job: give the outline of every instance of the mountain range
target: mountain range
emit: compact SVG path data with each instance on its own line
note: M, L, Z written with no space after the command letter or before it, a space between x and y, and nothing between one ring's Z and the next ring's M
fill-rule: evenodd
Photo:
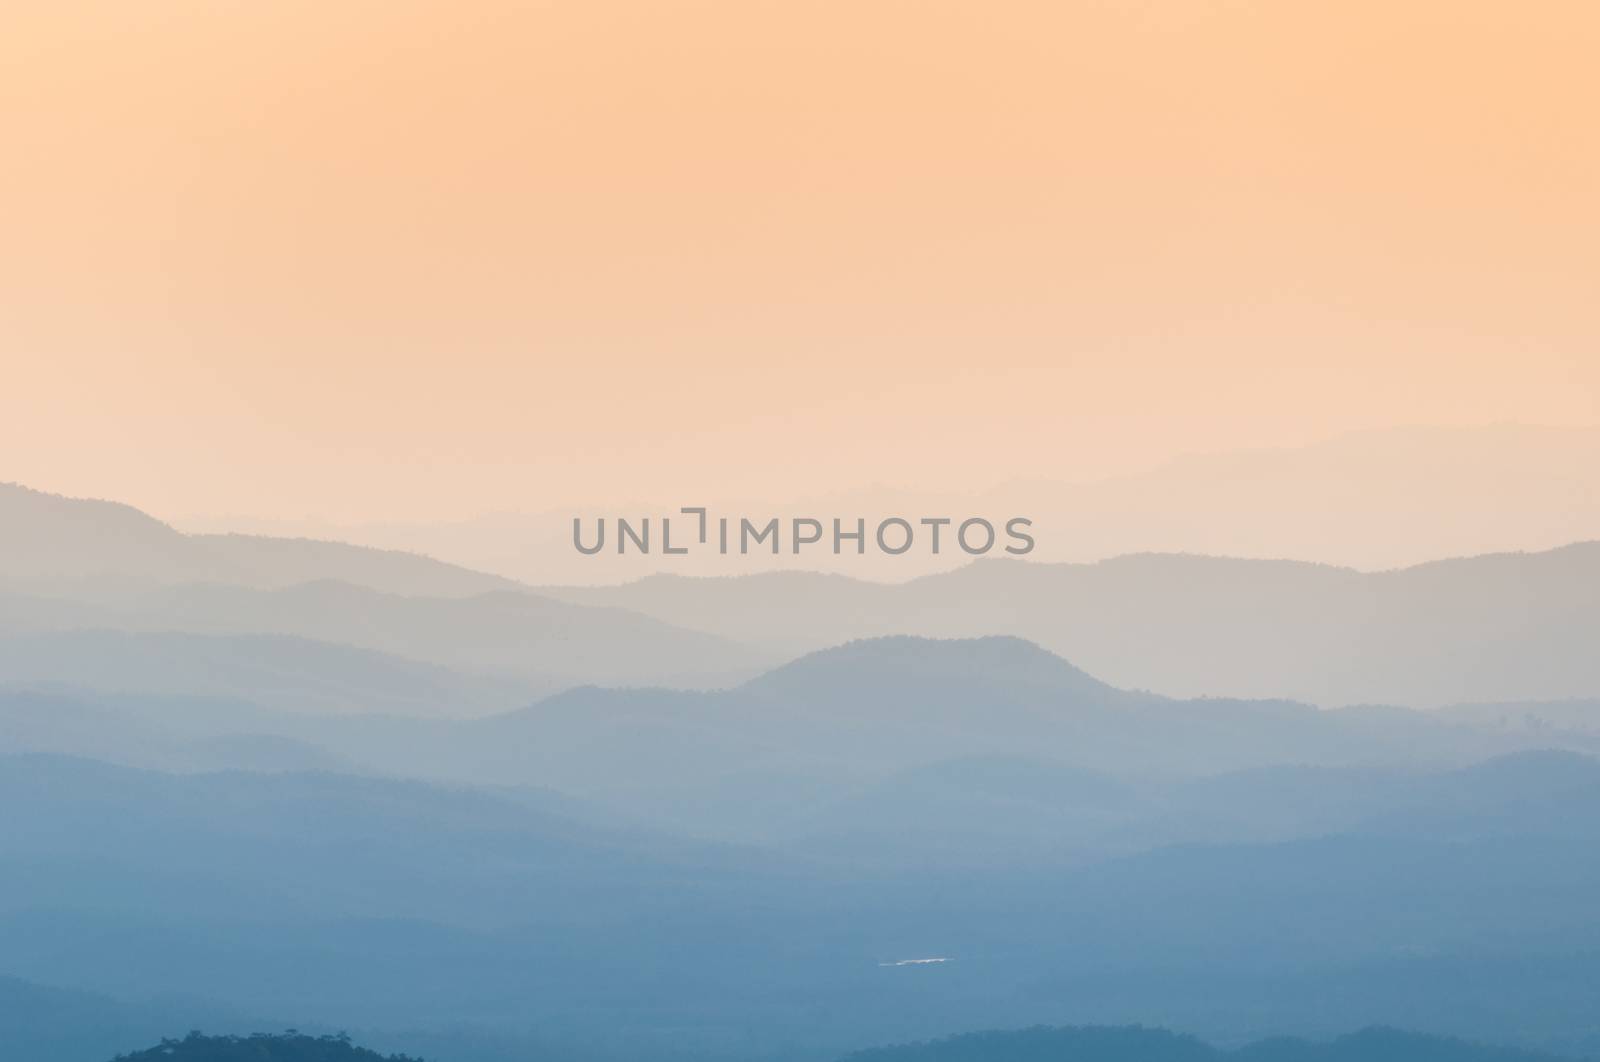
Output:
M1298 562L1145 553L1085 565L990 559L896 585L802 571L712 578L661 575L614 587L528 587L417 557L334 543L240 538L218 548L210 536L186 536L128 508L5 488L0 633L98 630L215 635L276 635L361 648L467 673L453 683L465 690L487 678L524 698L572 684L728 687L793 656L853 639L899 634L939 637L1017 636L1037 643L1115 685L1178 697L1285 698L1328 707L1369 702L1429 708L1458 703L1554 701L1594 696L1600 688L1600 657L1590 651L1588 632L1600 628L1600 542L1577 543L1539 553L1483 555L1376 573ZM463 715L509 705L503 696L467 702L438 714ZM0 673L0 680L67 678L40 668ZM388 709L390 701L375 692L370 707ZM243 542L221 569L213 560Z
M572 521L671 513L684 504L748 516L868 518L971 515L1032 518L1038 545L1032 560L1084 563L1140 552L1297 559L1369 571L1409 567L1442 557L1543 550L1600 536L1600 428L1505 424L1476 427L1400 427L1357 431L1303 445L1187 454L1145 469L1094 481L1014 481L981 491L862 488L803 498L735 498L718 496L715 483L666 500L620 499L601 510L547 506L450 521L341 524L306 520L190 519L185 528L335 539L427 554L536 585L619 583L657 574L710 575L819 570L897 582L961 566L964 556L916 551L900 556L776 555L578 555L572 547Z
M1096 1062L1209 1062L1235 1058L1241 1062L1496 1062L1549 1062L1551 1056L1375 1027L1317 1044L1293 1038L1275 1038L1228 1051L1218 1050L1192 1037L1137 1026L1133 1027L1038 1028L1008 1032L972 1033L932 1042L871 1049L849 1055L843 1062L1044 1062L1066 1058L1092 1059Z
M735 681L780 658L773 652L623 610L579 605L539 596L505 579L448 566L424 557L327 542L182 534L124 505L62 498L12 486L0 488L0 637L30 636L0 649L0 681L78 682L111 692L171 692L173 681L205 675L190 693L243 692L308 709L340 701L350 710L395 711L395 675L410 670L414 712L460 716L505 707L564 686L583 683L708 685ZM260 665L252 677L236 674L243 661L224 639L265 635L277 640L252 643ZM102 651L87 670L73 667L70 639L92 631ZM152 675L148 650L167 656L177 670L167 681ZM137 658L106 632L146 635Z
M569 601L627 609L723 636L760 640L796 653L849 639L901 633L950 638L1008 634L1034 641L1114 684L1177 696L1283 697L1326 706L1379 702L1428 708L1463 701L1550 700L1591 696L1600 686L1600 656L1591 651L1591 633L1600 628L1600 541L1531 554L1486 555L1373 573L1306 563L1173 555L1131 555L1092 564L1054 564L990 559L900 584L867 583L836 575L781 573L724 578L657 576L616 587L542 588L539 593Z
M1595 1053L1590 990L1600 967L1592 898L1600 889L1600 686L1591 635L1600 627L1600 543L1372 572L1294 562L1148 554L1085 564L987 561L893 585L798 571L713 579L663 575L616 587L530 587L418 557L341 544L186 535L128 508L5 488L0 500L0 806L25 811L0 817L0 1012L22 1016L0 1039L40 1062L104 1062L110 1051L200 1025L233 1030L257 1014L457 1062L529 1059L828 1062L864 1045L923 1042L900 1052L1076 1050L1073 1032L943 1041L971 1029L1140 1024L1190 1030L1201 1040L1126 1041L1156 1056L1173 1045L1200 1058L1472 1057L1468 1048L1381 1034L1335 1037L1376 1022L1566 1054ZM81 1017L72 1035L41 1032L32 1012Z
M1082 1021L1158 1021L1214 1038L1333 1034L1367 1019L1576 1050L1583 1043L1590 1001L1581 986L1600 973L1591 899L1600 884L1600 761L1570 753L1507 756L1455 771L1332 772L1288 768L1169 787L1128 779L1011 780L1064 822L1048 843L1078 849L1073 860L869 861L799 846L712 844L612 820L562 795L462 788L321 772L160 774L59 757L0 757L0 799L30 812L0 821L0 974L126 999L190 999L197 1012L287 1014L311 1027L440 1028L464 1021L487 1031L541 1030L604 1042L606 1029L628 1029L626 1056L669 1047L692 1019L701 1057L745 1057L762 1044L818 1058L855 1044L925 1038L977 1027ZM956 787L990 797L995 776L955 767ZM1122 833L1115 847L1074 827L1072 816ZM930 806L925 831L954 805Z
M414 553L355 546L333 541L229 534L185 534L128 505L107 501L67 498L12 484L0 484L0 581L24 587L58 582L115 581L139 585L199 582L220 582L260 588L275 588L324 579L343 579L393 593L453 596L487 592L515 585L510 580L465 569Z

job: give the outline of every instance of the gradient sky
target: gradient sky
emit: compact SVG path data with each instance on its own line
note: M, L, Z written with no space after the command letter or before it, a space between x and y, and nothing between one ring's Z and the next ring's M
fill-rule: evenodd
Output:
M1019 478L1115 475L1184 452L1301 442L1383 424L1600 423L1600 63L1600 6L1589 3L877 2L380 2L64 2L10 6L0 18L0 111L9 157L0 179L0 477L63 493L116 497L159 513L414 520L635 498L788 497L873 483L958 490Z

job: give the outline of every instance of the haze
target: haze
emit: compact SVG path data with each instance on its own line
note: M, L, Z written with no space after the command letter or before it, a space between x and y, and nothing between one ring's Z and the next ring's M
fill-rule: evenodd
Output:
M1179 454L1313 443L1349 430L1404 425L1596 425L1600 378L1593 285L1600 228L1592 104L1600 20L1591 4L1358 3L1320 9L1254 4L520 4L365 3L240 5L158 0L12 6L0 34L0 115L14 160L1 178L6 252L0 262L0 442L6 478L71 495L120 498L161 515L352 521L457 519L492 510L810 495L884 484L907 490L978 490L1018 479L1087 480L1139 471Z

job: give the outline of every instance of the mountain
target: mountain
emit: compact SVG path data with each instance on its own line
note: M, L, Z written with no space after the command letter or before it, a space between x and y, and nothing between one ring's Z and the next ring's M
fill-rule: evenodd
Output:
M67 630L0 636L0 684L74 687L110 693L235 699L286 711L327 714L366 712L438 717L482 715L510 709L554 691L555 683L482 677L373 650L279 634L197 634L111 630Z
M1444 714L1375 707L1323 710L1284 701L1176 700L1113 688L1038 647L1014 638L936 640L898 637L857 642L811 654L726 691L576 687L513 711L463 719L273 711L234 698L112 695L77 688L0 690L0 748L77 755L160 769L323 769L431 779L440 783L546 788L572 794L618 815L697 836L778 844L807 858L862 866L977 865L988 859L1075 864L1173 843L1257 843L1430 820L1437 835L1448 837L1465 809L1484 823L1498 818L1533 833L1560 816L1558 795L1534 814L1523 797L1587 774L1600 736L1579 730L1508 728ZM1447 771L1524 751L1530 756L1446 788ZM1499 780L1515 763L1524 775L1508 787ZM1575 781L1573 801L1589 793Z
M709 576L804 568L896 583L961 563L961 555L791 555L577 555L571 541L573 518L669 515L681 504L702 504L731 517L906 517L970 514L1002 519L1019 514L1035 521L1037 561L1086 563L1132 553L1216 554L1257 558L1289 558L1368 570L1386 570L1444 557L1554 548L1566 543L1600 539L1600 428L1501 424L1478 427L1405 427L1353 432L1305 445L1189 454L1141 471L1096 481L1019 481L981 492L935 492L868 488L809 498L741 499L700 495L671 505L619 504L600 512L557 508L542 512L506 512L447 522L346 525L288 521L201 520L193 527L307 535L417 552L540 585L618 583L664 573Z
M559 685L589 682L615 684L720 684L753 670L771 656L746 648L733 639L680 628L670 623L619 609L568 604L521 592L500 592L453 598L401 597L341 582L326 581L267 591L221 586L180 586L151 591L124 604L125 622L205 633L268 633L293 635L366 648L454 668Z
M181 1039L165 1039L157 1046L117 1057L113 1062L423 1062L406 1055L381 1055L374 1051L352 1044L347 1036L339 1035L312 1036L299 1033L208 1036L193 1032Z
M618 587L543 589L540 593L575 602L624 608L712 633L754 639L798 653L848 639L904 634L951 638L1009 634L1039 643L1114 685L1180 696L1278 697L1330 706L1371 702L1429 707L1462 702L1556 700L1600 693L1600 656L1590 651L1590 634L1600 626L1600 542L1586 542L1541 553L1478 556L1374 573L1305 563L1177 555L1132 555L1092 564L1050 564L989 559L901 584L869 584L836 576L783 573L732 578L658 576Z
M0 649L0 682L65 680L117 692L228 694L301 709L384 711L437 715L468 714L512 706L545 692L579 683L725 685L755 673L778 654L620 609L584 606L535 596L514 582L410 554L306 539L184 534L126 505L56 496L0 483L0 634L22 638Z
M1168 846L1271 844L1343 834L1428 841L1555 837L1587 845L1600 837L1588 811L1600 814L1600 759L1554 749L1508 754L1457 769L1274 766L1190 779L1118 778L1045 760L965 758L900 772L874 783L837 793L795 815L784 828L785 849L849 866L970 868L1003 860L1014 866L1077 866Z
M1065 660L1015 636L936 640L903 636L859 640L809 654L745 683L743 689L754 696L827 703L841 698L874 699L891 702L969 701L975 698L1013 700L1042 695L1071 698L1078 703L1108 703L1122 699L1120 693Z
M1585 699L1574 698L1563 700L1477 703L1452 705L1440 710L1447 717L1474 725L1504 730L1520 730L1540 732L1563 731L1585 733L1600 733L1600 699Z
M130 1044L150 1041L175 1028L192 1028L195 1023L237 1022L237 1014L223 1007L170 1000L129 1003L97 994L42 985L0 975L0 1057L29 1062L103 1062Z
M527 700L539 692L587 682L614 684L726 685L753 674L776 654L624 610L572 604L517 591L450 597L400 596L334 580L270 589L218 584L80 589L72 597L0 593L0 632L33 635L115 631L167 638L164 647L180 662L172 679L152 686L147 680L128 689L172 689L182 674L197 679L206 692L246 678L241 669L260 668L252 677L268 700L283 700L273 690L282 685L308 695L335 677L348 678L352 704L369 693L368 711L394 701L396 683L410 683L409 701L445 698L424 713L444 717ZM274 637L252 644L256 661L223 658L246 643L170 637L177 634L223 639ZM114 650L101 662L84 661L85 673L133 677L134 667L117 668ZM47 669L46 662L21 659L13 672L19 679ZM70 638L56 641L66 654Z
M0 804L30 812L0 822L0 913L77 906L199 921L224 915L268 920L295 917L423 918L463 925L539 922L669 901L671 897L761 872L767 861L726 847L667 840L620 825L608 828L596 816L572 817L568 798L514 799L479 790L318 772L168 774L52 755L0 756ZM81 873L86 860L116 871L93 876Z
M1600 735L1578 730L1506 728L1452 715L1379 707L1320 710L1290 701L1170 698L1112 687L1037 646L1012 637L948 640L899 637L860 641L810 654L727 690L575 687L510 711L475 715L460 712L473 688L455 674L317 645L333 667L322 687L312 681L299 644L261 637L98 634L58 636L70 647L57 672L83 652L78 685L0 690L0 736L9 750L74 754L166 769L331 767L445 782L554 788L674 830L738 840L811 839L834 859L853 836L895 861L911 851L913 839L973 858L1001 836L1013 856L1033 849L1103 853L1125 850L1129 827L1121 813L1145 808L1144 796L1112 815L1090 795L1132 779L1184 785L1231 772L1259 771L1265 789L1273 770L1407 771L1459 767L1509 752L1546 748L1600 753ZM1282 800L1223 804L1224 783L1190 793L1194 822L1176 837L1272 838L1275 809L1349 825L1330 812L1351 802L1308 788L1318 775L1295 775ZM107 692L88 688L98 671L136 677L166 690ZM213 653L192 680L162 652L193 652L192 641ZM1199 817L1209 807L1219 821L1256 823L1255 832L1208 833ZM273 654L282 651L294 669L274 695ZM392 710L326 714L347 699ZM1353 785L1397 797L1377 773ZM1004 812L1004 828L985 830L983 807ZM223 693L261 688L256 703ZM1354 775L1327 775L1329 787L1351 785ZM185 685L210 690L211 696L176 696ZM921 810L936 807L949 813L944 826ZM18 650L13 666L29 665L29 652ZM402 599L387 621L418 600Z
M210 582L269 588L324 579L340 579L390 593L447 596L474 594L515 587L514 582L403 551L379 550L337 542L226 534L186 535L132 507L114 502L60 497L13 484L0 484L0 582L24 588L113 580L144 586L171 583Z
M153 726L116 709L53 691L0 688L0 752L6 755L37 752L75 755L130 763L175 765L177 740L163 726Z
M1230 1058L1243 1062L1556 1062L1557 1056L1490 1046L1384 1028L1372 1028L1322 1044L1286 1038L1258 1042L1232 1051L1217 1050L1196 1039L1153 1028L1038 1028L1019 1031L970 1033L933 1042L864 1050L847 1056L842 1062L1051 1062L1064 1058L1111 1062L1221 1062ZM194 1031L182 1039L163 1039L158 1047L119 1056L112 1062L421 1062L406 1055L384 1055L356 1045L345 1035L313 1036L296 1032L239 1036L207 1036Z
M212 998L218 1007L290 1015L317 1026L388 1030L370 1042L405 1043L401 1031L539 1030L610 1046L619 1057L747 1058L763 1042L773 1057L821 1059L862 1043L926 1038L965 1028L1147 1017L1228 1043L1293 1029L1320 1037L1365 1021L1397 1022L1525 1043L1578 1044L1592 1027L1591 985L1600 968L1592 899L1600 885L1600 764L1573 758L1512 757L1465 770L1394 777L1339 829L1280 840L1170 843L1064 866L997 858L960 869L808 861L789 851L709 844L569 814L568 800L517 799L479 790L316 773L168 775L50 757L0 758L0 804L29 812L0 818L0 972L123 998ZM1187 791L1077 776L1063 784L1042 766L1019 791L1056 806L1114 815L1187 806ZM1230 800L1263 805L1294 786L1267 776L1240 787ZM980 765L951 770L954 786L994 794L998 774ZM1409 815L1416 808L1448 811L1450 831ZM512 1050L474 1056L510 1062Z
M781 823L785 848L829 863L881 870L914 865L932 870L967 869L1005 863L1018 867L1033 864L1078 865L1145 848L1173 836L1160 829L1168 810L1152 787L1048 760L998 757L963 757L905 770L881 779L815 798Z
M1471 427L1400 427L1351 432L1305 445L1190 454L1140 473L1046 491L1043 485L1013 488L1012 496L1032 501L1042 530L1039 560L1081 561L1139 552L1285 557L1374 571L1413 566L1438 557L1552 549L1566 543L1600 538L1600 426L1566 427L1501 424Z
M234 769L261 771L354 769L353 765L305 740L279 733L278 715L246 702L189 697L104 696L79 689L53 689L0 686L0 755L39 753L96 759L120 765L177 771Z
M1600 627L1600 542L1583 542L1541 553L1483 555L1373 573L1302 562L1159 554L1128 555L1088 565L989 559L899 584L878 584L800 571L715 579L663 575L616 587L548 587L531 594L515 584L416 556L326 542L219 535L186 535L122 505L62 499L13 486L0 488L0 581L12 589L0 603L0 628L17 632L93 628L216 634L277 634L343 644L552 687L579 683L726 686L780 659L848 640L893 635L948 637L1010 635L1035 641L1115 686L1185 697L1283 698L1322 705L1381 703L1428 707L1457 703L1552 701L1600 694L1600 657L1589 651L1587 632Z
M1012 638L938 640L898 637L857 642L812 654L731 689L707 691L586 687L568 690L509 713L448 724L375 718L312 722L285 732L371 769L446 780L555 787L679 829L737 838L792 836L839 800L950 760L1045 761L1056 767L1122 777L1188 778L1277 765L1391 769L1460 766L1506 752L1549 746L1600 751L1600 739L1580 733L1506 731L1405 709L1373 707L1321 710L1293 702L1210 698L1178 700L1110 687L1035 645Z
M1036 1028L1011 1032L978 1032L930 1042L864 1050L847 1056L842 1062L1055 1062L1062 1059L1082 1059L1088 1062L1287 1062L1554 1062L1558 1056L1478 1044L1386 1028L1372 1028L1320 1044L1288 1038L1261 1041L1232 1051L1218 1050L1196 1039L1153 1028L1135 1027Z

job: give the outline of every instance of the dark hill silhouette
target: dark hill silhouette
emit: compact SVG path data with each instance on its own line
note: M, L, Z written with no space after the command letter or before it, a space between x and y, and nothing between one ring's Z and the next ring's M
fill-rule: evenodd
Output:
M130 1054L118 1056L115 1062L423 1062L408 1055L381 1055L374 1051L356 1046L344 1035L311 1036L292 1031L281 1034L254 1034L246 1036L207 1036L195 1031L182 1039L165 1039L157 1046Z

